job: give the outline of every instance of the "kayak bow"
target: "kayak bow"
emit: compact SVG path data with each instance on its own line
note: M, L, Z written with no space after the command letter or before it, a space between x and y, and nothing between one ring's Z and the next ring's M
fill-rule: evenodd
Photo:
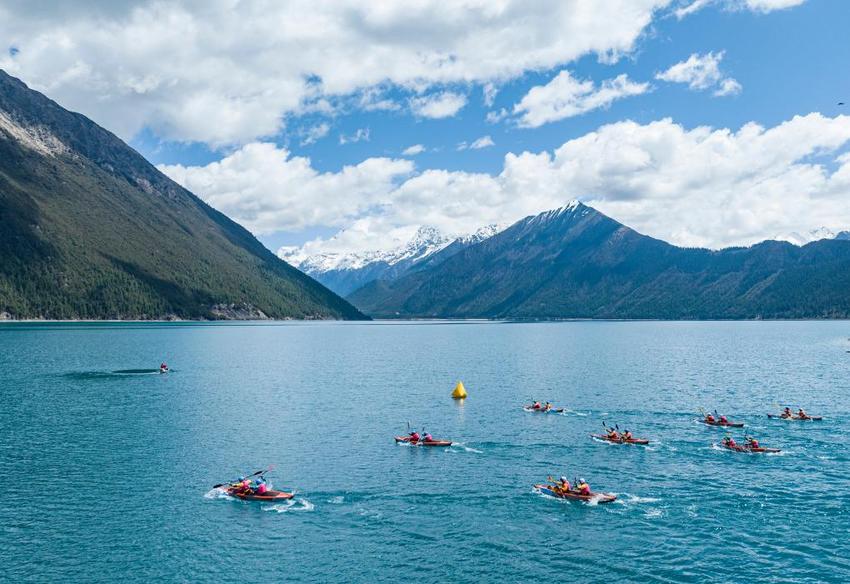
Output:
M590 434L591 437L599 440L606 441L611 443L620 444L649 445L649 440L645 439L636 439L626 440L622 438L615 440L607 436L608 435Z
M600 493L592 493L589 495L583 495L573 491L563 491L559 489L555 489L552 485L542 484L538 484L533 487L538 491L544 494L563 499L584 501L587 502L610 503L616 500L616 496L612 494Z
M414 441L408 436L396 436L394 440L398 443L407 443L415 446L438 447L447 447L452 445L452 441L436 440L428 441L422 440Z

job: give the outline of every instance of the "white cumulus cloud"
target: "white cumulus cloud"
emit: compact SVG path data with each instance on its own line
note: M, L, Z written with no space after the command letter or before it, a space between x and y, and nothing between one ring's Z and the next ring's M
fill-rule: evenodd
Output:
M467 97L461 94L446 91L436 94L419 97L414 97L409 100L410 107L414 114L423 117L435 119L451 117L457 114L467 103Z
M402 154L406 156L415 156L424 152L426 148L421 144L414 144L403 150Z
M786 9L798 6L804 3L807 0L694 0L681 6L674 11L675 15L680 19L696 12L710 5L718 5L728 10L748 10L765 14L773 11Z
M0 2L0 38L18 51L0 54L0 67L73 110L82 112L127 140L145 127L164 139L221 145L246 143L281 131L288 117L311 108L328 108L328 98L350 96L367 109L397 109L399 105L374 88L398 87L418 93L440 91L460 85L500 83L534 71L562 66L590 53L610 58L630 52L660 9L668 7L672 0L550 0L530 3L519 0L435 0L364 2L357 0L268 2L264 0L147 0L74 3L48 0L37 2ZM462 106L458 97L423 109L424 114L450 115Z
M723 74L720 68L720 64L724 57L725 53L721 51L717 53L712 52L702 55L695 53L690 55L688 59L673 65L665 71L656 74L656 79L672 83L686 83L691 90L704 90L715 86L714 95L721 96L739 94L742 88L736 80Z
M604 81L597 87L592 80L577 80L568 71L563 70L545 85L533 87L514 107L513 113L519 116L519 124L524 127L538 127L547 123L579 115L595 109L609 106L615 100L644 93L650 89L650 84L633 82L625 74Z
M496 145L490 135L485 135L473 141L472 143L462 142L457 145L457 149L458 151L470 149L477 150L486 148Z
M295 157L271 144L249 144L218 162L203 167L160 166L162 171L258 234L316 226L338 227L348 233L330 245L322 238L310 243L313 251L332 245L334 251L383 249L392 242L381 234L394 233L403 238L421 225L433 225L448 233L470 232L483 225L508 223L578 198L644 233L681 245L717 247L753 243L782 233L805 232L824 226L836 231L850 228L850 153L850 116L826 117L813 112L768 128L751 123L737 129L701 127L686 128L667 118L646 124L627 121L602 126L598 130L568 141L553 151L508 153L498 175L433 169L416 172L412 161L373 157L335 172L321 173L312 168L309 158Z

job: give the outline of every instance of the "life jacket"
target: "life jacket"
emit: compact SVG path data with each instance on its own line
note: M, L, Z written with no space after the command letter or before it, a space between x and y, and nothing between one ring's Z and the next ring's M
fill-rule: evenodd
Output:
M410 435L410 440L414 442L416 442L420 440L420 435L417 433L415 432Z
M264 483L260 483L257 488L257 493L260 494L264 494L268 490L266 484Z
M542 406L541 406L540 402L535 402L532 407L534 409L541 409Z
M632 440L633 438L630 432L628 432L622 435L622 439L628 441L628 440Z
M758 441L754 439L750 441L750 447L753 448L759 448L760 446Z
M726 442L727 446L732 447L737 447L737 443L732 439L731 439Z
M715 418L711 415L710 414L706 416L706 422L713 423L715 422Z
M619 440L621 439L620 435L616 432L609 432L608 437L611 440Z
M728 423L728 418L727 420L726 416L721 416L720 418L720 422L723 423Z
M591 492L589 485L586 483L582 483L580 486L579 484L577 488L579 492L579 493L583 495L589 495Z
M424 437L424 441L433 441L433 438L431 434L430 433L426 433Z

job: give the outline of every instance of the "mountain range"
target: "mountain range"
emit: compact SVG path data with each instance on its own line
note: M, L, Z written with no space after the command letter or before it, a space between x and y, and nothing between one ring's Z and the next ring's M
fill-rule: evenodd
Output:
M350 294L347 298L365 313L378 317L689 319L850 318L850 241L839 238L815 241L802 246L780 241L766 241L752 246L714 250L681 248L642 234L581 203L574 202L564 207L526 218L488 238L460 250L438 264L406 273L397 279L376 279Z
M487 225L468 235L448 235L431 226L421 226L410 240L393 249L346 253L323 253L306 257L299 248L280 248L278 255L338 294L346 296L374 280L395 280L411 272L436 266L459 251L486 239L499 232L505 226Z
M125 143L84 116L69 111L0 70L0 318L97 319L208 318L212 319L273 318L365 318L360 312L343 299L275 256L246 230L168 178Z

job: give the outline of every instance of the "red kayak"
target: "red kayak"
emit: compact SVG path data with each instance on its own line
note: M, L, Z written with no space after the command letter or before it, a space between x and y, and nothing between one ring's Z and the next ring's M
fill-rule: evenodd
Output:
M564 408L552 408L548 409L542 408L534 408L531 406L525 405L527 406L523 406L523 409L528 412L545 413L562 413L565 411Z
M782 451L779 449L773 448L757 447L755 448L743 445L737 445L733 446L722 443L721 444L722 447L738 452L755 453L777 453Z
M718 421L710 422L704 419L701 422L707 425L712 426L728 427L743 428L745 423L722 422Z
M238 492L234 489L227 489L227 495L247 501L255 501L274 502L287 500L293 498L295 494L280 491L268 490L263 494L240 492Z
M613 439L606 435L591 434L591 437L600 440L618 444L626 444L645 445L649 445L649 440L643 439L634 439L626 440L622 438L617 439Z
M803 417L795 416L787 416L780 414L767 414L768 418L775 419L779 419L791 421L821 421L824 419L820 416L807 416Z
M589 495L583 495L573 491L564 491L559 489L555 489L552 485L544 484L538 484L533 487L540 492L551 496L564 499L577 500L588 502L595 501L599 503L610 503L616 500L616 496L612 494L598 493L592 493Z
M412 445L420 446L433 447L447 447L452 445L452 441L434 440L428 441L422 440L414 441L408 436L396 436L394 440L398 443L408 443Z

